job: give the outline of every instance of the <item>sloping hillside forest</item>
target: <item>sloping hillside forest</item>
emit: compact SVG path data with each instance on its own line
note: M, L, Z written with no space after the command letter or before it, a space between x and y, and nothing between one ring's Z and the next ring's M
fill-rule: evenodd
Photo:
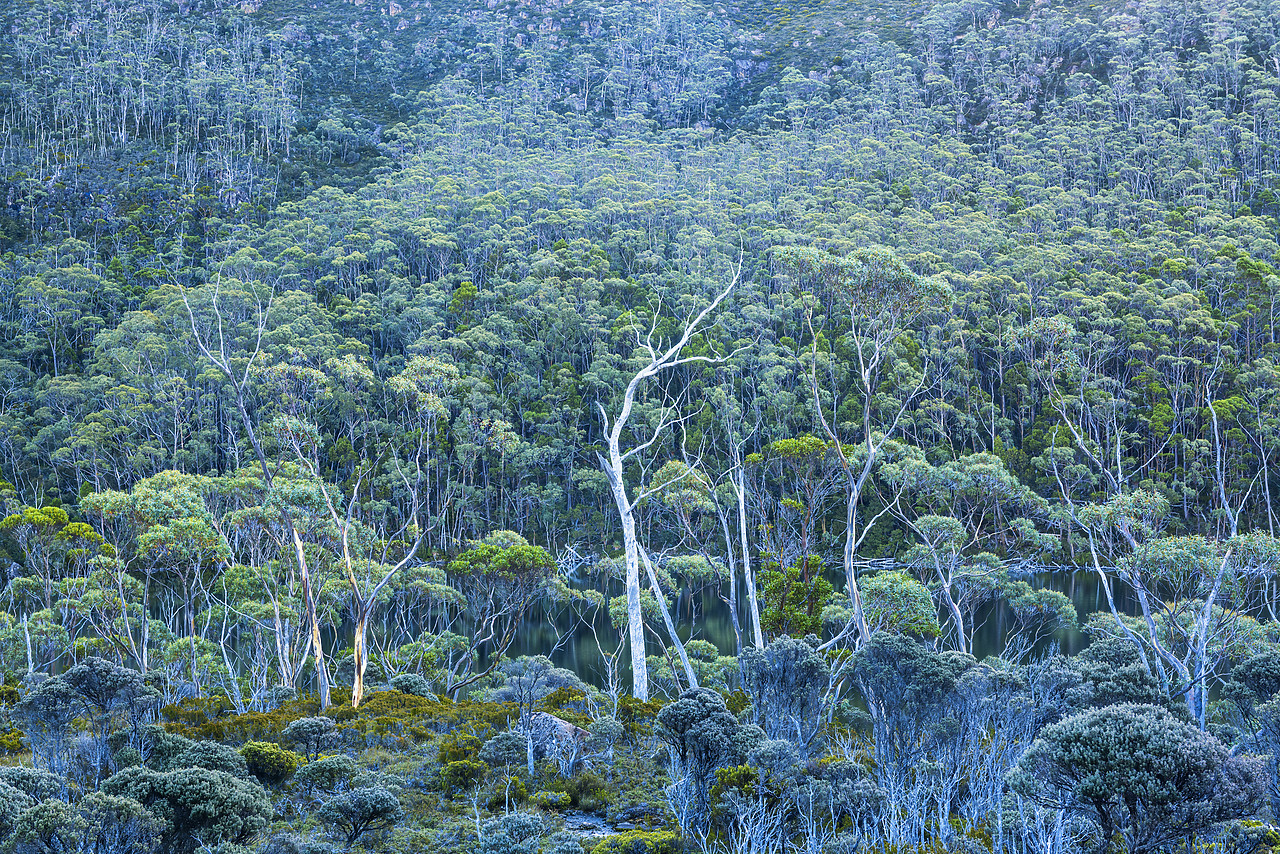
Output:
M1256 854L1280 853L1280 3L1244 0L13 0L0 5L0 850L22 854Z

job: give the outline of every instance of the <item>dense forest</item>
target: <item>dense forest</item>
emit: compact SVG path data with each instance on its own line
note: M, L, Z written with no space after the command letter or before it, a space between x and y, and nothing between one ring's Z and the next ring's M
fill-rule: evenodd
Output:
M0 13L0 849L27 854L321 854L342 851L540 854L1275 854L1280 845L1280 5L1272 0L487 0L10 0Z

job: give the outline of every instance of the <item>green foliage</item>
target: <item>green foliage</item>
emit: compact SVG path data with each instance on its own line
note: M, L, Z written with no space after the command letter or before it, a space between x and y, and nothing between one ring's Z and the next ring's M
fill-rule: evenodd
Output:
M404 817L404 811L397 797L381 786L362 786L337 795L327 800L318 813L319 819L349 848L362 838L389 829Z
M304 761L304 757L270 742L258 742L250 741L241 747L240 752L246 762L248 772L261 782L268 785L279 785L294 775Z
M539 841L545 829L542 819L534 813L514 812L482 822L480 850L485 854L537 854L539 847Z
M66 780L46 770L16 766L0 767L0 782L36 801L45 801L63 797L69 788Z
M933 763L968 751L962 793L930 795L968 817L1005 744L1025 745L1042 722L1085 708L1140 702L1237 741L1234 752L1272 756L1274 597L1280 417L1276 16L1271 4L897 2L417 3L103 2L5 3L0 175L0 568L7 569L0 671L32 678L1 693L0 749L52 773L63 791L33 804L22 846L85 848L86 801L104 774L245 774L229 746L296 745L323 792L360 775L320 756L339 745L377 773L405 764L427 785L439 768L485 756L510 766L512 718L540 706L591 730L616 801L659 802L668 783L641 752L654 730L700 786L751 755L746 719L823 757L813 692L825 665L834 692L857 687L869 726L844 733L872 777L900 767L955 780ZM723 711L707 697L645 702L562 686L541 697L528 659L548 649L530 614L554 590L549 617L589 682L600 675L578 627L626 629L614 582L619 520L596 451L626 395L627 494L636 499L642 549L660 556L658 590L640 594L647 632L663 645L662 595L682 596L675 615L699 684L731 696ZM1085 625L1095 643L1075 660L1037 660L1050 638L1075 644L1071 598L1018 571L1050 560L1093 570L1070 581L1081 604L1121 600ZM662 383L628 396L626 380L729 280L735 289ZM870 826L876 798L847 781L797 779L789 808L827 796L842 835ZM407 851L456 836L457 805L421 807L421 823L395 841ZM347 640L371 653L367 674L401 674L351 708L354 653ZM991 841L937 818L930 850ZM759 595L768 650L744 654L739 672L724 651L757 646L748 594ZM858 576L870 637L859 637L851 597L829 579ZM654 657L657 692L684 681L670 656ZM800 638L848 629L829 652L805 654ZM541 844L514 827L502 830L512 851ZM329 698L288 699L329 675ZM879 556L905 569L864 574L860 561ZM978 669L969 657L990 650L1012 660ZM991 733L985 753L951 730ZM162 694L165 735L146 725ZM513 705L470 702L497 687ZM1203 844L1245 850L1248 834ZM177 811L167 793L144 811Z
M898 571L879 572L859 582L866 621L873 631L897 632L925 637L937 637L942 633L937 616L937 609L928 589L906 573Z
M1083 713L1047 727L1018 763L1009 781L1015 790L1044 804L1078 803L1080 808L1098 827L1105 840L1119 833L1130 850L1150 850L1213 823L1251 814L1261 797L1260 782L1246 761L1229 758L1226 748L1209 735L1154 706L1123 704Z
M647 733L651 730L663 705L662 701L655 699L641 701L629 695L625 695L620 698L618 710L618 720L626 727L628 732L635 734Z
M761 727L768 738L792 740L806 754L817 739L827 719L828 710L824 705L831 674L830 664L815 648L819 642L815 636L804 640L782 637L773 641L763 650L745 649L739 660L742 689L750 697L749 721Z
M430 698L432 694L430 682L418 673L404 673L393 677L390 681L391 687L402 693L416 696Z
M304 764L299 767L293 777L294 786L306 792L318 791L331 793L349 783L356 774L357 768L355 761L344 753L333 756L327 756Z
M654 831L634 830L608 836L591 849L591 854L681 854L685 849L679 834L669 831Z
M503 766L507 767L520 765L525 762L527 751L525 738L515 731L505 731L495 735L484 743L477 755L479 759L490 766L497 767ZM446 761L442 752L441 760ZM451 751L450 756L456 755Z
M247 782L224 772L192 768L163 772L134 767L122 770L102 784L103 794L132 799L163 820L162 846L167 850L182 854L195 851L199 845L220 842L243 843L252 839L265 828L271 815L270 801L265 791L255 783Z
M167 770L174 770L184 768L201 768L222 772L239 777L246 777L250 772L246 763L248 754L242 749L238 751L225 745L208 741L191 742L191 744L167 762Z
M768 566L760 575L763 590L762 603L761 626L770 637L782 635L801 637L822 631L822 610L834 589L831 583L822 577L822 560L812 554L783 569L776 564Z
M302 748L304 758L314 759L335 740L336 726L332 718L322 717L306 717L291 722L281 733L284 740Z
M597 774L591 771L582 771L569 778L557 778L552 782L551 791L566 796L562 806L568 805L575 808L590 809L598 809L611 801L609 784Z
M488 771L488 766L484 762L472 759L458 759L444 764L440 770L440 784L446 792L454 793L462 791L471 787L480 781Z
M567 792L545 791L539 791L532 795L533 802L540 808L550 810L556 810L565 808L571 805L572 798Z
M439 761L444 764L474 757L480 749L484 742L481 738L473 733L458 730L446 734L439 739L437 753Z

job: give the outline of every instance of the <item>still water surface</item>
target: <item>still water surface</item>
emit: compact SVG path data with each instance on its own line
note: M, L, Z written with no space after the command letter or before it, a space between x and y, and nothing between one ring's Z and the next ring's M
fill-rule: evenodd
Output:
M530 617L520 629L510 656L549 654L555 664L574 671L585 681L598 685L605 683L606 665L599 646L611 651L616 648L617 636L611 627L599 624L594 634L588 625L566 619L567 614L551 609L541 609ZM698 592L686 590L680 597L672 614L685 641L691 636L712 642L724 654L734 654L735 641L729 606L711 589ZM1096 574L1089 570L1062 568L1038 571L1023 577L1035 587L1052 589L1066 594L1074 603L1081 625L1093 613L1107 608L1105 597ZM978 658L998 653L1004 648L1007 614L1002 607L992 606L982 617L982 623L974 638L974 651ZM1061 630L1038 646L1037 651L1047 651L1055 645L1062 653L1073 654L1087 646L1089 638L1078 627ZM1135 604L1129 591L1117 582L1113 587L1117 607L1128 613L1135 613ZM740 603L740 622L745 633L749 625L744 603ZM622 677L623 685L629 684L630 676L624 662ZM621 583L609 591L610 596L622 595ZM657 651L651 640L650 656Z

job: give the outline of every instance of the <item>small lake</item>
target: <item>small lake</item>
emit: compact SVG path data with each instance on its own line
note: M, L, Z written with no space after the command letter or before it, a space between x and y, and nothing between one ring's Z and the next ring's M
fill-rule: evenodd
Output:
M594 633L589 625L571 619L567 612L553 608L540 608L525 621L509 654L513 656L549 654L556 665L575 671L584 681L603 686L607 670L600 646L611 652L617 646L617 633L601 619ZM694 637L713 642L723 655L735 653L735 640L729 607L711 587L700 591L683 590L672 611L683 640ZM1095 571L1070 568L1048 568L1019 576L1038 589L1052 589L1066 594L1075 605L1080 626L1093 613L1107 608L1105 595ZM1003 651L1009 622L1008 609L998 604L986 607L979 617L980 626L974 636L974 652L979 659ZM1055 646L1065 654L1075 654L1089 644L1089 637L1078 627L1061 630L1037 644L1037 652L1047 652ZM1130 590L1120 582L1112 583L1117 606L1125 613L1136 614L1136 603ZM740 620L744 633L750 631L745 602L739 602ZM611 582L609 596L622 595L621 582ZM630 684L629 668L623 663L623 685ZM658 650L657 642L650 639L650 656ZM844 578L834 576L831 580L839 589Z

